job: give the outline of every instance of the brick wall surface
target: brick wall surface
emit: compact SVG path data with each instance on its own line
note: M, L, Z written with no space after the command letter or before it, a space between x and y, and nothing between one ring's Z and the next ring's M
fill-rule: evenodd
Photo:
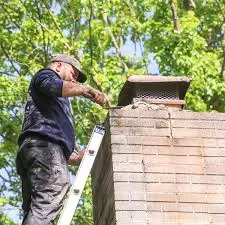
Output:
M144 104L137 104L111 110L105 122L106 132L101 148L92 171L94 215L95 225L192 225L225 225L225 114L219 113L202 113L182 111L171 111L164 107L160 107Z

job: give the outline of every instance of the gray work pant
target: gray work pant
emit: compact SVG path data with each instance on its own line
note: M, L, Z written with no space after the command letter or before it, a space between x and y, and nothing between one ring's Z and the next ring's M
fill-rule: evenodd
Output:
M24 212L23 225L54 225L54 220L59 212L63 198L68 190L69 182L68 167L63 152L62 147L58 144L49 141L45 139L33 137L27 137L21 146L16 158L17 169L22 181L22 191L23 203L22 207Z

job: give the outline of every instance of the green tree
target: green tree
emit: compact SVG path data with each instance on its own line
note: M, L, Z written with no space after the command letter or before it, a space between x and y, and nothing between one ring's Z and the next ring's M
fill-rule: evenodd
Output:
M45 66L50 55L59 52L77 55L80 59L88 75L88 82L93 86L103 91L110 98L111 104L115 106L120 89L127 77L132 74L151 74L150 58L149 54L154 54L154 59L158 63L160 74L174 76L187 75L193 79L191 86L187 95L187 108L196 111L210 111L214 110L224 112L225 104L224 98L225 40L225 2L217 0L106 0L102 1L92 0L70 0L66 1L56 0L52 1L40 0L12 0L8 2L0 0L0 153L0 199L7 199L7 206L20 207L21 201L21 192L18 177L15 170L15 160L17 147L16 140L20 131L23 108L26 98L26 92L31 78L37 70ZM103 121L107 111L89 101L79 98L72 98L72 104L76 129L77 145L85 145L94 125ZM92 224L92 213L90 183L89 181L73 223L77 225ZM13 224L4 216L4 211L0 210L0 220L5 220L9 224ZM130 48L132 52L128 55L124 53L124 48ZM72 173L75 173L75 169L71 168ZM0 202L3 209L5 204Z
M15 223L6 215L5 214L2 209L3 209L3 206L7 206L8 200L4 198L0 197L0 207L1 205L0 212L0 224L9 225L16 225L16 223Z

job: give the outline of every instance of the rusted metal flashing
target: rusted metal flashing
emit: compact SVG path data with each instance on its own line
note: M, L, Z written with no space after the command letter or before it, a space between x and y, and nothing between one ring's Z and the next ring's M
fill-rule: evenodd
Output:
M142 101L147 102L153 104L162 104L175 106L182 107L185 103L184 98L187 90L190 84L191 79L187 77L180 77L158 76L152 76L134 75L129 77L125 83L119 95L118 106L125 106L133 103L138 101Z

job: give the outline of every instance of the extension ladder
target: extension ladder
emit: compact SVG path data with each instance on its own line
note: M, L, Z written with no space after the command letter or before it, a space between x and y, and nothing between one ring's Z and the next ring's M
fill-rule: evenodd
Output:
M86 151L79 167L74 181L70 189L68 194L68 198L66 200L57 224L58 225L70 225L73 216L84 188L86 181L91 170L95 159L97 154L104 135L104 128L100 126L95 126L88 144Z

